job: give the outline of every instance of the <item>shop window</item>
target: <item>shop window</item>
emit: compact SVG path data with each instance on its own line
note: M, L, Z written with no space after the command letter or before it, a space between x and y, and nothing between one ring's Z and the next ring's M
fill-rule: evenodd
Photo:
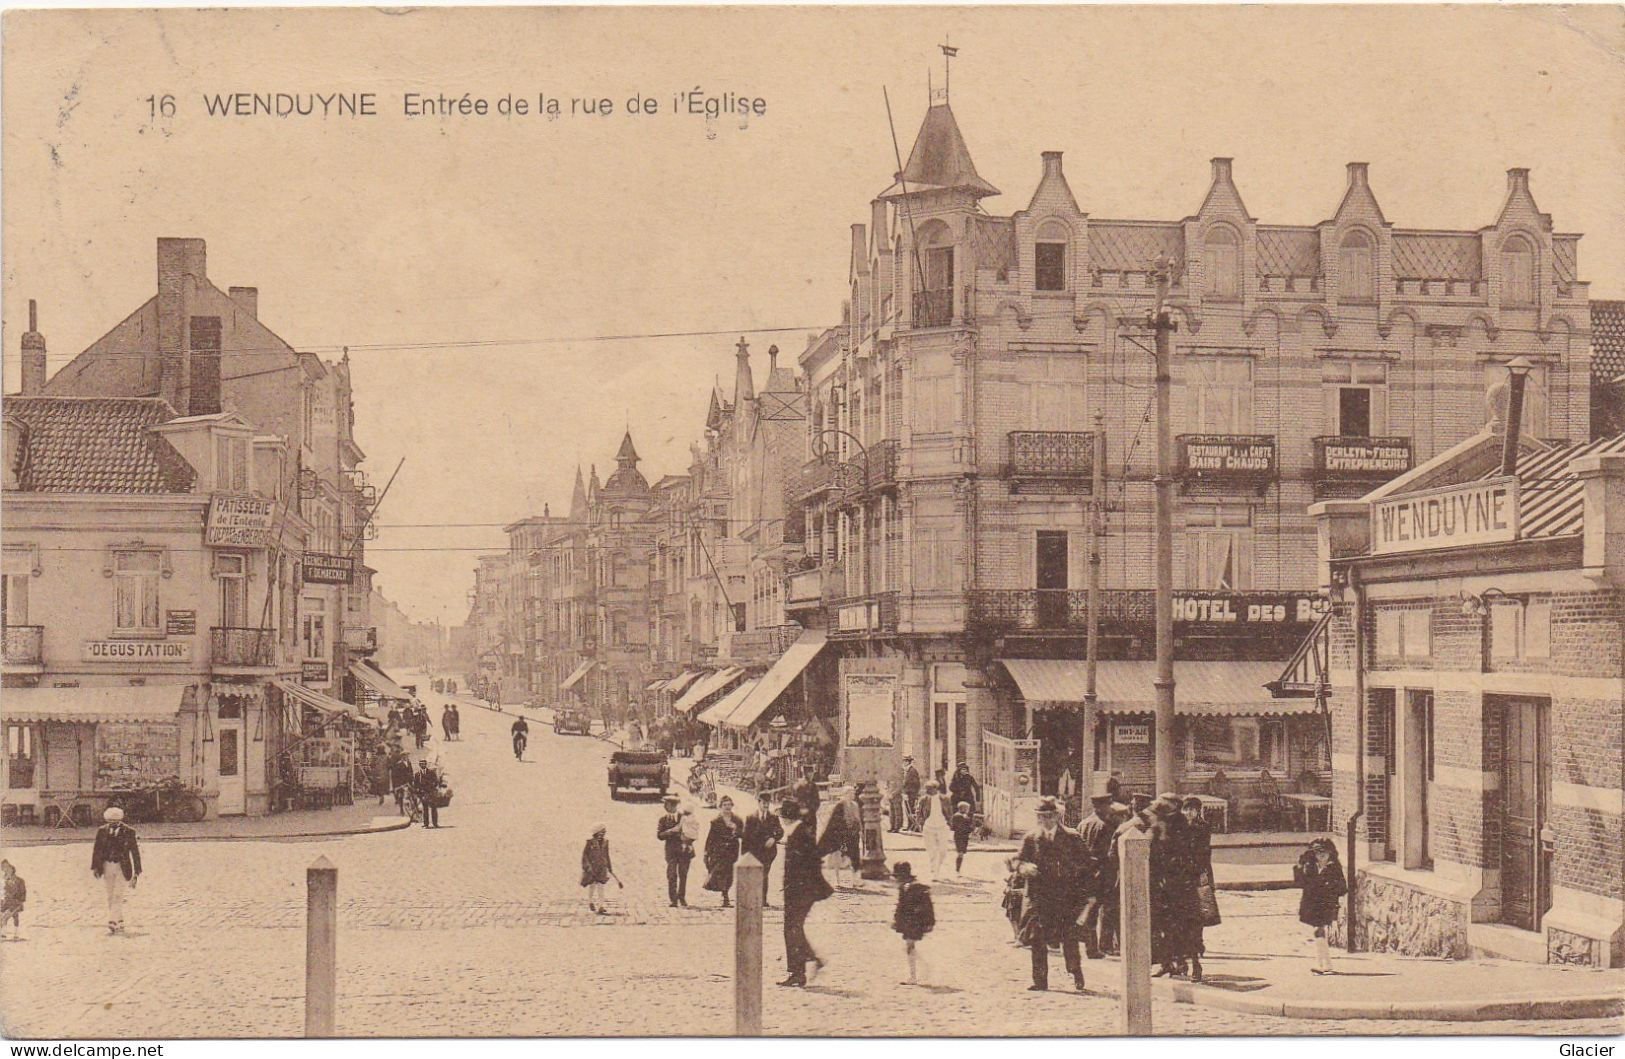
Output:
M161 631L159 593L161 574L161 555L155 551L120 550L113 553L115 604L115 632L128 635L158 635Z
M1285 734L1280 719L1252 717L1196 717L1191 720L1192 754L1198 769L1272 768L1280 765L1285 743Z
M1250 434L1253 428L1252 409L1252 358L1231 358L1202 356L1189 358L1183 366L1183 385L1186 401L1186 428L1190 433L1211 434Z
M8 763L7 784L10 789L26 789L34 786L36 752L33 727L25 724L7 724L5 728Z
M1204 242L1203 266L1206 295L1214 299L1233 300L1239 298L1240 251L1239 240L1234 230L1224 225L1219 225L1209 229Z

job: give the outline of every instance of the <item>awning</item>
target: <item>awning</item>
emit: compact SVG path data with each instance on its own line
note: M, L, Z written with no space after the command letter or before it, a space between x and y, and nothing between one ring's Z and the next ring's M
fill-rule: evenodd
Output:
M560 684L560 690L568 690L576 684L596 665L595 661L590 660L582 663Z
M1175 661L1176 714L1224 716L1305 714L1317 712L1313 699L1273 699L1265 686L1280 676L1280 661ZM1078 705L1084 701L1086 664L1079 660L999 659L1027 702ZM1097 710L1101 713L1149 713L1155 711L1155 661L1100 661L1097 670Z
M354 678L383 699L411 701L413 696L379 669L365 663L357 662L349 665L349 671Z
M376 720L367 714L363 708L343 701L290 680L279 679L272 682L289 697L303 704L329 714L345 714L354 718L371 722Z
M54 687L6 688L0 698L0 716L9 721L31 722L104 723L132 722L139 723L172 723L177 721L186 687L182 685L123 686L58 688Z
M760 682L760 678L743 680L731 691L719 698L716 703L701 713L698 718L701 723L716 726L729 722L730 715L743 704Z
M665 682L664 686L660 690L668 694L677 695L681 693L703 674L697 671L686 671Z
M735 667L729 667L695 682L672 707L677 712L686 714L712 695L721 691L744 675L745 670Z
M799 637L772 666L761 680L755 683L753 691L724 722L732 727L746 728L755 723L779 698L820 652L827 642L823 630L808 630Z
M645 690L649 692L655 692L660 690L668 682L662 679L663 680L656 680L647 685Z

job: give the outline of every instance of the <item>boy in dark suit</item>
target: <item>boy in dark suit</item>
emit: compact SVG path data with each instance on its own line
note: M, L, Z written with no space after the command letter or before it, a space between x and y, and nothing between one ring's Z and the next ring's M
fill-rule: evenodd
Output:
M1020 871L1027 879L1027 900L1031 913L1024 938L1030 945L1033 983L1029 988L1038 992L1048 988L1048 948L1052 943L1062 947L1066 968L1072 975L1079 993L1085 989L1076 922L1080 909L1087 855L1080 835L1060 824L1060 809L1055 797L1041 798L1036 810L1038 828L1025 836L1019 853Z
M768 900L768 880L771 867L778 854L778 847L784 836L783 827L765 799L760 802L758 811L745 820L742 841L742 852L756 857L762 863L763 907L770 907Z

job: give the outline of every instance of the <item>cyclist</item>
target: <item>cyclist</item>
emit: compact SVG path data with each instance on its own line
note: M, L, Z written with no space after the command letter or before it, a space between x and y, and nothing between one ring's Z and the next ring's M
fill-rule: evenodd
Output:
M517 718L511 728L513 747L516 759L523 760L523 754L528 741L528 725L522 716Z

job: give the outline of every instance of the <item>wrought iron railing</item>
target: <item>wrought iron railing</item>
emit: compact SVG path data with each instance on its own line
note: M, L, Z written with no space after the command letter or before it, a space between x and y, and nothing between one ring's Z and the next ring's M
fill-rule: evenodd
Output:
M943 327L952 324L953 306L953 292L950 288L915 292L913 296L913 328Z
M897 482L898 442L894 439L887 439L875 443L868 447L868 486L871 491L878 491L896 487Z
M805 464L788 478L785 489L785 496L788 503L793 505L801 503L830 489L833 483L835 472L834 464L815 458Z
M268 628L244 627L211 627L211 661L214 665L237 666L270 666L276 663L276 630Z
M1012 478L1058 478L1090 480L1093 474L1094 436L1093 432L1059 431L1013 431L1008 433L1008 471Z
M4 628L4 644L3 655L4 663L8 665L43 665L43 627L36 625L17 625L7 624Z

